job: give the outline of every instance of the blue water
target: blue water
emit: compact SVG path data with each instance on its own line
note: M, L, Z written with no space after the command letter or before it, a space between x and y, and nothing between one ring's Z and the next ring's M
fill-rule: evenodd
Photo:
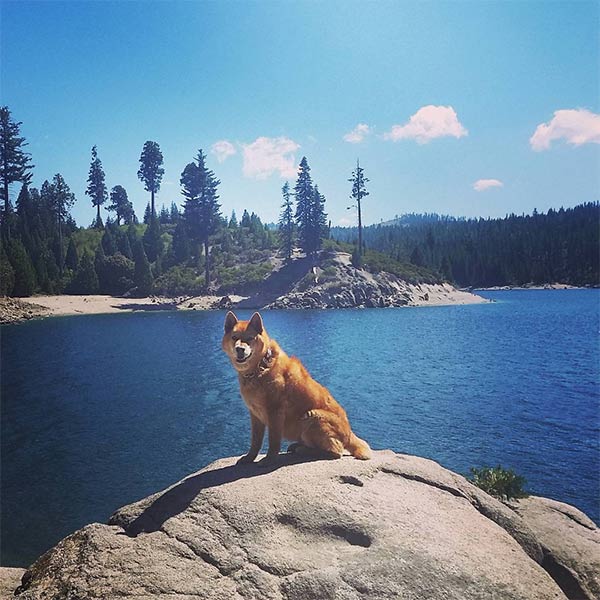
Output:
M287 351L297 355L346 408L356 432L373 446L429 457L456 471L467 473L470 466L503 464L526 476L531 491L576 505L598 521L600 477L599 426L599 290L568 290L564 291L508 291L484 293L498 302L484 305L405 309L318 311L274 311L264 313L266 327ZM233 371L220 348L223 312L171 312L55 318L1 328L1 565L27 565L71 531L93 521L105 522L115 509L165 487L218 457L242 454L248 447L249 423Z

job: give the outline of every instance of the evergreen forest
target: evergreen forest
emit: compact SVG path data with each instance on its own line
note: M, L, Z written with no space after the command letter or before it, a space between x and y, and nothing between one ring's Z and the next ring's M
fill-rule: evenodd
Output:
M500 219L462 219L434 214L409 214L386 223L365 227L362 232L363 242L367 248L383 253L398 261L406 261L428 269L461 287L479 287L537 285L557 282L580 286L597 286L600 282L600 204L595 201L571 208L549 209L546 214L534 211L532 215L510 215ZM358 238L357 228L332 228L331 236L339 241L352 242Z

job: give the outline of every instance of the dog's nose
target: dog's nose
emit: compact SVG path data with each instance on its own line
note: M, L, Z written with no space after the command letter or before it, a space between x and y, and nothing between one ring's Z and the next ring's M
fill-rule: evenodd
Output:
M238 357L242 358L245 354L245 351L243 347L237 347L236 350Z

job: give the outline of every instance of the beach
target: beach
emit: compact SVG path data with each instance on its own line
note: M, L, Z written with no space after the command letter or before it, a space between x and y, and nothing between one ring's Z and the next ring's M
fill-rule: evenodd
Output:
M186 296L174 297L151 296L140 298L127 298L104 295L44 295L20 299L14 298L0 298L0 323L9 323L36 318L51 316L64 316L174 310L206 310L231 308L246 298L242 296L234 295L225 296L211 295L190 297ZM424 284L420 286L411 286L412 296L410 306L433 306L486 303L486 299L466 291L457 290L448 284ZM243 308L252 308L247 305Z

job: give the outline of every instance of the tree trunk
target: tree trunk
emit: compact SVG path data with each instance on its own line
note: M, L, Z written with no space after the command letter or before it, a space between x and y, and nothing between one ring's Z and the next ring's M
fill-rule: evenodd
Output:
M155 207L154 190L152 190L151 193L151 211L152 219L156 218L155 217Z
M96 228L100 228L100 204L97 204L97 215Z
M58 218L59 240L59 272L62 277L63 271L63 253L62 230L62 220L60 214L59 214Z
M209 252L208 237L204 242L205 265L205 284L208 292L208 288L210 281L209 258Z
M5 202L4 213L2 221L2 234L7 242L10 238L10 214L9 191L9 187L8 182L6 179L3 183L5 198Z
M361 201L360 193L359 193L357 201L358 209L358 225L359 247L359 255L363 255L362 233L362 228L361 209L361 205L360 201Z

